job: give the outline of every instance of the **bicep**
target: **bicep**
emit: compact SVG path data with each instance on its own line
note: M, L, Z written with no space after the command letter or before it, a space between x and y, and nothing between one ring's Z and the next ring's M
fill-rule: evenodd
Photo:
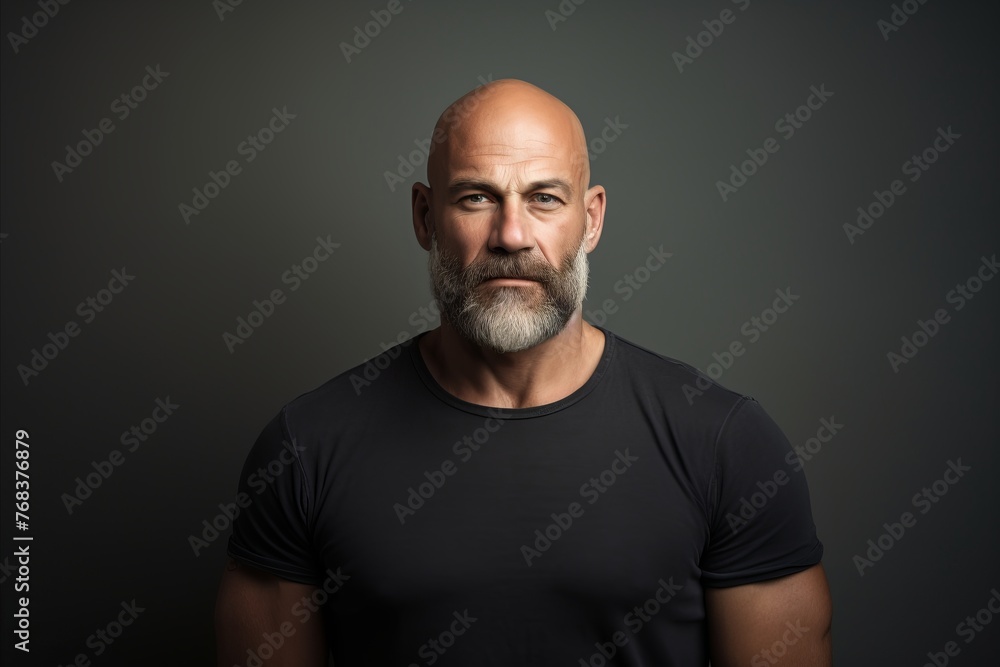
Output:
M772 580L726 588L708 588L705 592L712 666L717 667L772 665L780 658L782 666L828 667L832 664L830 630L832 615L830 592L822 565L818 564L806 570Z
M328 654L320 613L303 614L303 597L308 601L316 590L315 586L288 581L230 559L222 576L215 609L215 626L217 642L217 664L221 667L246 664L252 654L263 660L262 652L274 654L265 662L270 667L326 667Z

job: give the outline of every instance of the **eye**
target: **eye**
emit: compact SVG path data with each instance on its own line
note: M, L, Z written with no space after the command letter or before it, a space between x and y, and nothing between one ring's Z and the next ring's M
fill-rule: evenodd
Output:
M488 201L487 195L479 193L480 194L475 194L467 195L461 198L461 201L465 201L472 204L480 204L487 203Z
M537 193L534 197L538 203L548 206L553 206L562 203L560 199L554 195L547 193Z

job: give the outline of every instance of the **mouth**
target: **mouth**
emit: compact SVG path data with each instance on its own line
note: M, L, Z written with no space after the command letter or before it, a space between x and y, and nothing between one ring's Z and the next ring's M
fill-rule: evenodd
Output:
M509 277L497 277L483 281L484 284L501 285L525 285L536 284L538 281L529 278Z

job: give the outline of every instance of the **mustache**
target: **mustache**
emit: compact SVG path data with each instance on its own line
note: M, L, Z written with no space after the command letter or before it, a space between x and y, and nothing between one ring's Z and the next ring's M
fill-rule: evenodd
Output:
M474 285L496 278L513 278L533 280L543 284L548 284L558 277L558 271L544 260L528 254L498 254L488 256L484 259L472 263L462 272L467 284Z

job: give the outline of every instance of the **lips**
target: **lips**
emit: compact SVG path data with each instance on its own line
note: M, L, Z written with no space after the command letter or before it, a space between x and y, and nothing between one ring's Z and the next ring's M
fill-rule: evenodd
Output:
M495 277L485 279L483 282L487 282L493 280L517 280L539 282L537 278L518 276L493 276Z

